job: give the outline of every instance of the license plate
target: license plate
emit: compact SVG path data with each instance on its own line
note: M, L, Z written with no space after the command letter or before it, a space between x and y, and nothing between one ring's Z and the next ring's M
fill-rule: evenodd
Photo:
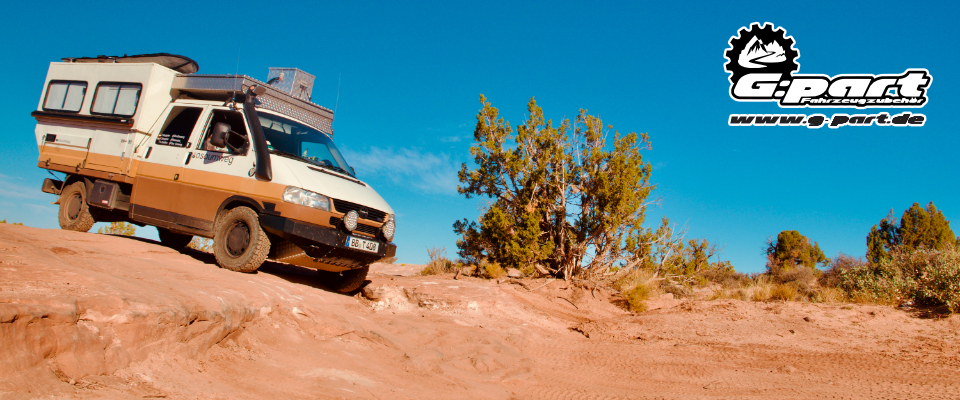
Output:
M376 253L378 250L379 243L375 241L370 241L355 237L347 237L347 246L350 248Z

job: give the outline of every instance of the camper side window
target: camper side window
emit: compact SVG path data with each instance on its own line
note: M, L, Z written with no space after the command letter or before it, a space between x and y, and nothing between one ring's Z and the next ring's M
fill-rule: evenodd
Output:
M202 112L202 108L192 107L174 107L170 112L168 117L161 131L156 140L156 144L179 147L186 147L190 136Z
M45 100L43 110L50 110L72 112L79 112L84 99L87 83L78 81L51 81L48 86Z
M249 149L249 145L242 148L237 152L232 152L229 148L216 146L213 136L217 123L223 123L228 124L231 130L245 137L249 138L245 127L243 115L239 112L214 109L208 122L204 136L204 140L198 144L198 149L201 150L222 152L237 155L246 155Z
M98 84L91 109L91 113L98 114L124 116L131 116L135 114L137 107L142 85L138 83L115 83L102 83Z

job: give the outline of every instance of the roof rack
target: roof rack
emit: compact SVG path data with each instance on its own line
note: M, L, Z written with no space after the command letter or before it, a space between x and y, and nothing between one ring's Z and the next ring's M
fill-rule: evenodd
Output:
M333 111L329 109L293 96L270 85L245 75L229 75L191 74L174 77L172 88L188 94L202 100L217 100L228 101L233 98L242 99L247 88L253 85L265 89L264 93L257 96L258 107L280 113L294 118L332 137L333 133L332 125Z

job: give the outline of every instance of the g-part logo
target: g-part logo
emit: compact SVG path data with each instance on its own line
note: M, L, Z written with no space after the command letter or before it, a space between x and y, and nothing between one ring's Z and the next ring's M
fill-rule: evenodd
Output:
M928 99L926 93L933 79L926 68L911 68L900 74L871 75L867 74L843 74L831 76L820 74L798 74L800 53L792 36L787 36L785 28L777 27L768 22L763 25L754 22L749 29L742 26L737 35L729 38L729 45L724 54L726 59L725 70L729 73L731 99L741 102L777 102L782 108L847 107L866 108L877 107L916 108L923 107ZM863 119L843 114L833 115L840 118L835 126L831 118L831 128L846 125L872 125L921 126L925 117L912 118L908 112L891 118L886 112L875 115L862 115ZM820 115L789 115L787 119L782 121L778 118L775 125L806 125L813 128L821 127L824 117ZM736 115L731 115L730 125L772 125L766 122L757 123L757 119L733 121ZM754 117L781 117L777 115ZM815 116L821 117L818 125ZM847 121L840 122L846 116Z

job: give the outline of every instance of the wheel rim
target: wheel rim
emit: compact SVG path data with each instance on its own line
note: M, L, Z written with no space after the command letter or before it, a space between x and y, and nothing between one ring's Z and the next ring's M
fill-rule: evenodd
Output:
M79 194L75 194L67 201L66 210L66 215L69 220L74 220L78 218L82 207L82 199Z
M250 241L250 231L246 224L240 221L236 221L229 229L227 236L227 251L233 256L239 256L243 254L249 245Z

